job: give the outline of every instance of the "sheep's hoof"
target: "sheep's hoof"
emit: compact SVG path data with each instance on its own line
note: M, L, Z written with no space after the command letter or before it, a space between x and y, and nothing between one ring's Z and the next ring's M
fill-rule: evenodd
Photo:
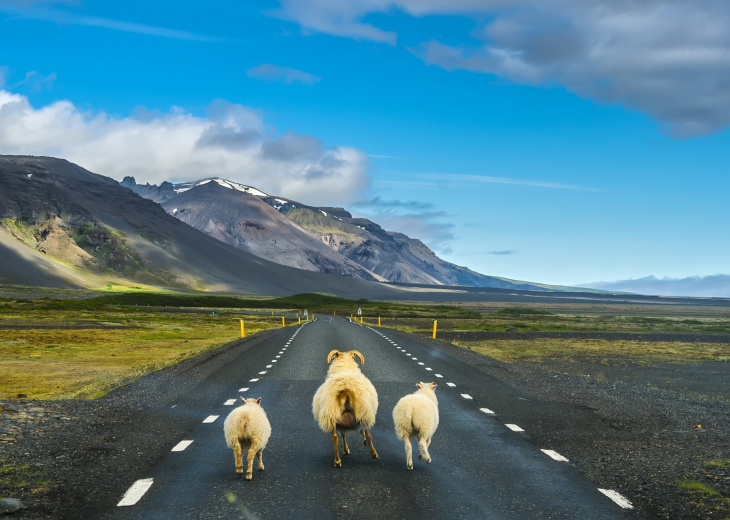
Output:
M245 479L248 480L252 480L252 474L251 472L247 472L246 475Z
M342 462L340 461L335 461L334 463L334 467L337 468L343 467L342 466Z
M376 459L380 458L379 457L377 453L378 452L375 452L371 453L371 458Z
M419 461L420 460L422 460L422 456L420 453L418 456Z
M264 465L261 465L258 467L259 471L264 471L265 468Z
M240 468L236 468L236 474L239 475L243 474L243 470L242 467Z
M413 465L411 464L412 465L407 465L407 469L409 470L413 470Z

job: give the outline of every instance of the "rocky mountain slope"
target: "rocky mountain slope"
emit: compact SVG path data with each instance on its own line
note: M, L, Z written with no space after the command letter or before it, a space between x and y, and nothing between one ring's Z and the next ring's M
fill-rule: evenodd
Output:
M0 156L0 282L65 287L97 287L108 283L268 295L286 295L299 292L326 292L347 297L373 297L396 293L398 289L371 282L286 267L249 254L199 231L166 213L159 204L141 197L119 185L115 180L92 173L65 160L45 157Z
M456 285L480 287L543 289L534 285L484 275L442 260L422 242L397 232L387 231L369 219L355 218L343 208L312 207L286 198L269 195L255 188L219 178L206 179L189 183L173 184L166 181L159 186L137 184L133 178L127 176L121 184L142 196L160 203L166 211L196 228L235 247L274 262L301 268L368 279L372 278L393 282L435 285Z
M266 203L258 196L239 190L226 188L217 182L209 182L197 185L162 203L162 207L170 214L197 229L232 246L257 256L291 267L370 280L383 280L355 262L341 255L308 233L293 221Z

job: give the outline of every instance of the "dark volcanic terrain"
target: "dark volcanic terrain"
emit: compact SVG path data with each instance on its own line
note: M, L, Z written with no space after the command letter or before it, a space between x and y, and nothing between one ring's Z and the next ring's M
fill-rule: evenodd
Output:
M586 374L561 374L561 367L524 363L505 364L440 341L420 339L423 344L469 363L486 375L484 390L493 396L494 410L502 421L520 424L533 444L553 446L590 480L612 487L631 500L636 509L626 516L641 519L726 519L730 513L726 497L730 496L730 430L730 390L725 377L715 377L701 365L693 365L689 371L675 366L676 379L693 378L694 392L688 393L682 386L654 381L655 385L646 386L647 367L637 365L618 367L610 378L600 382ZM96 401L52 401L4 400L0 423L3 467L13 467L24 481L13 493L30 507L17 518L89 518L100 504L114 503L120 498L112 492L114 479L130 482L136 473L165 455L194 419L176 414L167 428L161 429L157 419L181 393L225 361L229 349L249 349L271 332L233 343L147 376ZM694 492L691 483L708 483L722 495L715 496Z

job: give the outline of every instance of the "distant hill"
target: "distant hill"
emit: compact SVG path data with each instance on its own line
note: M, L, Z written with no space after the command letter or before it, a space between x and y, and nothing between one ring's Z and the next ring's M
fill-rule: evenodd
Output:
M545 286L484 275L442 260L421 241L397 232L387 231L369 219L355 218L344 208L313 207L283 197L269 195L256 188L219 178L211 178L180 184L165 182L159 186L137 184L133 178L127 176L121 184L142 196L160 203L166 211L201 231L242 250L274 262L300 268L361 278L403 283L545 290Z
M27 284L50 287L99 287L108 283L273 296L305 292L322 292L350 298L396 295L399 289L368 281L286 267L249 254L199 231L166 213L159 204L141 197L109 178L95 174L65 160L45 157L0 156L0 284Z

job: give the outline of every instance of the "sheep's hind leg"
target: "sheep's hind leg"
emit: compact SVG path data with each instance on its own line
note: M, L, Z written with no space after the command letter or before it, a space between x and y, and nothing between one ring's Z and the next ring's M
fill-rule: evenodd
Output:
M378 458L378 454L374 447L372 439L372 435L370 434L369 430L363 430L363 435L365 436L366 444L369 446L370 450L370 454L372 458Z
M261 472L262 471L265 469L262 458L262 451L264 450L259 450L258 453L258 468Z
M255 446L252 445L248 451L247 461L247 465L246 480L252 480L252 471L253 461L256 455L257 450Z
M334 449L335 454L334 465L335 468L338 468L342 466L342 464L339 453L339 448L337 430L338 429L334 428L332 434L332 438Z
M346 434L345 430L341 430L340 433L342 437L343 447L343 454L346 455L350 454L350 450L346 439Z
M431 464L431 458L428 449L427 439L423 438L418 438L419 450L419 460L422 459L427 463Z
M412 471L413 467L412 454L412 447L410 438L409 438L405 440L404 440L406 456L407 464L407 469Z
M236 474L241 475L243 472L242 449L239 441L236 441L233 448L234 452L235 466Z

